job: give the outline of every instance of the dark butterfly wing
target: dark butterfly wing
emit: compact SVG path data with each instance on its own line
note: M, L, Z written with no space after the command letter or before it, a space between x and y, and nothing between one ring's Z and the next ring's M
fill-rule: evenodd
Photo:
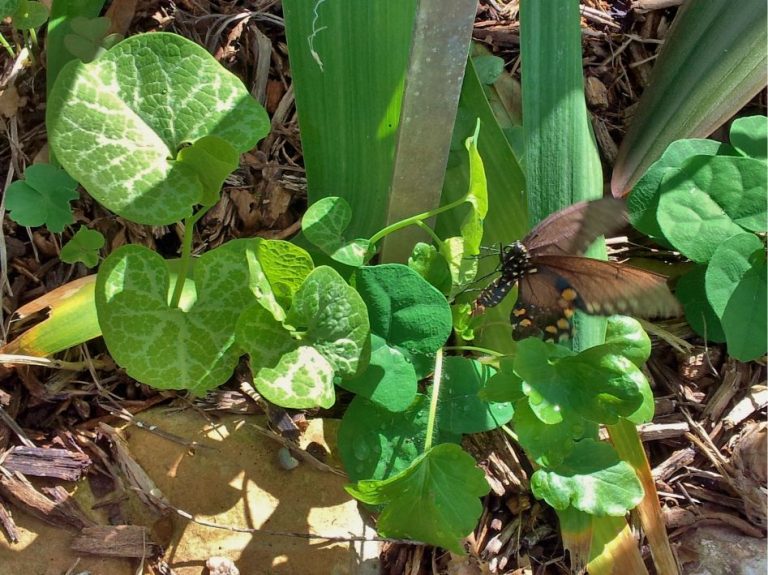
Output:
M550 270L540 267L537 271L526 274L519 282L518 300L510 315L510 321L513 327L513 339L520 340L529 337L536 337L557 342L568 339L572 332L572 317L574 313L576 293L570 286L567 281Z
M597 200L577 203L550 215L537 225L522 241L532 256L545 255L580 255L599 235L608 235L621 229L627 223L626 206L624 200L608 197Z
M624 314L642 317L673 317L682 314L680 305L667 286L666 277L652 272L612 262L576 256L545 255L533 258L532 263L540 270L546 270L548 274L555 274L559 279L555 285L561 292L567 288L575 289L575 296L572 300L574 305L589 314L598 315ZM549 302L549 307L553 306L555 300Z

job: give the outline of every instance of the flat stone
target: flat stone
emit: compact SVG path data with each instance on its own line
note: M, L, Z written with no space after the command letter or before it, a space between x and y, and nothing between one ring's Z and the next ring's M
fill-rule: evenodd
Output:
M768 558L766 554L766 541L762 539L746 536L739 532L725 527L705 526L687 532L683 537L681 543L685 551L685 556L694 560L683 563L683 575L765 575L768 570Z
M134 523L147 525L166 548L165 559L178 575L203 575L209 573L205 563L212 558L230 559L242 574L279 574L334 575L378 573L379 544L375 543L330 542L301 537L309 533L342 538L376 535L370 527L366 527L355 500L343 489L348 480L335 474L318 470L303 461L296 469L286 470L280 464L278 453L281 445L256 431L252 423L265 427L266 423L262 418L229 415L218 418L215 425L195 410L175 411L157 409L139 414L139 420L188 441L198 441L194 454L186 446L137 427L122 429L131 453L173 506L190 513L198 519L224 526L242 527L274 532L243 533L200 525L175 514L160 521L147 515L136 499L127 509ZM68 549L74 535L15 512L21 528L22 543L12 546L0 540L0 574L60 575L72 567L78 557ZM95 574L128 575L135 572L137 560L84 557L73 572L90 571ZM313 420L302 438L302 445L313 442L325 447L334 446L338 422L334 420ZM91 497L86 481L77 483L76 498L90 502ZM338 462L331 453L326 463L339 468Z

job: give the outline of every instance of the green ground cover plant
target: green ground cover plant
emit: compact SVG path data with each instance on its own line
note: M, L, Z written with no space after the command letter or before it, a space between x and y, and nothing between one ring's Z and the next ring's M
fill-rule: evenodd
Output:
M376 102L388 112L370 149L345 132L349 154L364 154L322 170L333 134L314 125L313 110L332 126L336 121L317 92L317 101L302 110L302 60L297 57L295 74L313 202L304 217L300 242L240 238L193 258L191 241L195 224L218 200L223 180L236 168L239 157L268 133L269 119L241 83L194 43L166 33L134 36L104 51L104 22L70 20L61 41L81 58L60 67L49 96L47 122L53 155L70 176L30 168L9 194L8 207L19 224L59 230L73 221L67 209L77 180L103 206L127 220L150 225L184 224L181 259L167 260L141 246L121 246L101 263L91 298L84 298L83 325L93 316L113 358L136 380L161 389L182 389L200 395L227 382L243 354L249 357L255 389L267 400L287 408L331 408L340 389L354 395L342 418L338 445L356 498L378 509L381 535L421 540L462 553L461 539L475 527L488 486L473 459L460 448L461 435L502 428L516 438L539 468L530 479L533 493L556 509L567 533L595 533L593 559L624 524L624 515L650 494L641 466L626 453L640 444L597 441L601 423L615 433L653 418L653 398L642 368L650 353L650 341L638 322L629 318L581 318L573 348L529 339L513 345L505 322L500 336L481 335L479 320L471 318L467 286L484 274L480 266L481 243L497 243L503 231L489 229L488 201L499 201L515 214L503 227L504 238L571 202L600 195L602 175L586 117L578 49L566 51L556 66L548 56L555 45L578 46L578 7L573 2L560 21L550 20L546 6L528 5L522 22L531 32L522 39L528 54L523 79L528 95L525 126L497 124L485 96L501 77L498 59L482 55L469 65L462 92L442 205L400 221L381 220L382 209L358 213L363 191L346 187L374 169L376 206L384 206L400 95L389 88L403 85L402 69L380 75ZM751 358L765 353L758 320L741 332L747 310L765 306L766 267L763 247L765 182L765 120L745 119L733 124L730 147L703 140L676 141L636 185L629 202L635 227L698 264L677 287L691 325L709 339L724 338L736 357ZM309 36L302 23L316 32L303 72L324 84L316 58L334 75L344 66L326 57L337 36L319 35L318 13L300 14L286 1L292 58ZM414 225L432 241L414 244L407 264L376 261L383 239ZM62 251L62 258L94 265L100 240L82 229ZM413 15L386 13L388 40L399 39L413 22ZM404 66L408 46L400 46L393 60ZM591 558L570 546L576 566ZM343 198L329 192L329 180L345 188ZM523 206L523 186L528 185L528 217ZM484 358L445 354L480 351ZM88 338L81 334L69 337L68 346ZM356 107L350 125L359 125L361 111Z

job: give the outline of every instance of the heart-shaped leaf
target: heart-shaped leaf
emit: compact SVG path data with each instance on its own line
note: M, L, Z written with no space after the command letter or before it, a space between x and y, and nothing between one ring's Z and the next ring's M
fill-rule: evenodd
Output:
M302 218L302 230L307 239L335 261L354 267L362 266L366 260L366 255L371 243L365 239L346 240L343 235L352 218L351 208L345 198L335 197L326 197L316 202L309 207Z
M531 487L535 496L544 500L556 509L565 509L570 506L593 515L602 516L618 516L623 515L638 504L643 496L643 488L633 469L628 463L621 461L611 445L589 439L585 439L577 443L566 458L552 470L538 469L531 478Z
M60 162L95 199L117 214L140 223L159 225L174 223L190 215L194 205L204 202L210 204L210 182L201 181L200 170L175 157L185 145L192 144L206 136L218 136L238 152L249 150L268 132L269 121L265 111L252 97L237 77L227 71L201 46L174 34L154 33L133 36L121 42L91 63L70 62L61 70L48 101L47 124L51 146Z
M397 475L385 480L362 480L346 488L352 495L365 503L385 506L379 517L376 528L383 536L405 538L428 542L451 550L456 553L465 553L460 540L469 534L474 528L482 510L480 498L489 492L489 486L473 458L456 445L443 444L434 447L414 461L409 468Z
M168 302L172 287L168 265L159 255L141 246L130 245L119 248L106 259L99 270L96 288L96 303L99 322L107 346L116 362L138 381L162 389L186 389L199 395L221 384L230 377L242 350L235 344L234 331L238 316L255 301L249 286L249 276L245 253L261 240L235 240L205 254L195 261L191 281L194 285L196 297L184 303L183 308L170 308Z

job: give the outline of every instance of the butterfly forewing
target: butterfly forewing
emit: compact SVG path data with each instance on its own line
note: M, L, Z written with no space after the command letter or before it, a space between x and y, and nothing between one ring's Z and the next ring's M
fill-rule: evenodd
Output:
M584 252L597 237L614 233L626 225L627 219L625 201L609 197L593 201L577 203L551 215L538 224L522 241L532 256L545 254L562 255L578 255Z

